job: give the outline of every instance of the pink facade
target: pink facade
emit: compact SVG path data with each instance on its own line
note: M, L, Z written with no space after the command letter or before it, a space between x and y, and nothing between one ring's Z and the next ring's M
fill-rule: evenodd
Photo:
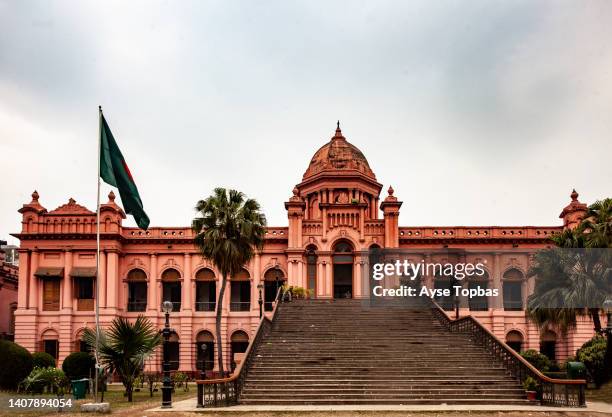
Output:
M18 272L18 266L5 261L5 251L0 248L0 338L13 339L15 328L15 314L17 306Z
M237 278L233 276L225 296L222 325L225 357L229 363L232 352L240 352L259 321L258 284L265 283L264 296L267 302L280 281L306 288L317 298L333 298L337 296L365 297L360 278L367 262L367 250L373 247L421 250L455 248L464 249L468 262L478 259L486 263L489 286L513 291L514 297L504 305L503 297L492 299L479 312L462 307L461 314L473 314L502 339L528 348L552 350L557 359L564 359L592 335L592 324L586 320L566 336L552 329L541 335L537 328L527 321L522 307L534 284L526 275L531 253L549 245L548 236L578 222L586 208L573 192L571 203L562 212L563 226L485 227L404 227L397 225L401 204L391 187L383 199L382 189L363 154L346 140L338 127L332 139L315 153L302 179L285 205L288 215L288 227L268 227L264 247ZM177 310L172 315L178 370L195 371L199 359L196 343L211 343L215 330L214 312L219 274L209 262L199 256L192 243L193 234L189 227L153 227L146 231L121 226L125 215L111 192L108 202L101 207L101 261L99 302L103 327L116 316L135 317L142 313L162 328L164 319L159 307L163 298L173 300ZM18 210L23 216L21 232L14 235L21 239L16 341L30 350L56 350L59 361L78 347L82 329L94 326L92 281L95 270L95 213L73 201L49 212L39 202L39 195L34 191L32 201ZM341 251L346 262L335 262L334 251ZM425 276L425 283L433 287L435 278Z

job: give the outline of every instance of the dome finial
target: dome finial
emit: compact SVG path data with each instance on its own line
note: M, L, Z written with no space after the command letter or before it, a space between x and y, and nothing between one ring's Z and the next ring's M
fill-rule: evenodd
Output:
M573 201L577 201L579 195L575 189L573 189L571 194L570 196L572 200Z

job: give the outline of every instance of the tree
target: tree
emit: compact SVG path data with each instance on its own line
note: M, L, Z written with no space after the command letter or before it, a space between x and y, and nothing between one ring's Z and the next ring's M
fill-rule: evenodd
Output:
M605 253L599 250L554 248L537 252L534 257L534 264L530 269L528 276L536 276L534 292L528 299L526 312L529 318L542 328L552 325L558 326L563 333L570 328L574 327L578 316L589 315L593 321L596 332L601 332L600 309L607 296L607 288L608 272L605 266Z
M223 300L228 278L238 273L244 265L253 258L256 248L262 248L265 235L266 217L261 213L259 203L253 199L247 199L243 193L235 190L228 190L224 188L215 188L212 194L204 200L200 200L195 207L197 214L192 223L192 228L195 234L194 243L203 257L210 260L221 274L222 281L216 306L216 333L218 366L220 373L224 373L222 349L221 327Z
M589 207L586 216L575 232L584 236L584 247L591 248L612 248L612 198L608 198L603 200L598 200Z
M604 301L612 296L612 255L608 249L612 247L612 198L597 201L589 206L584 218L574 230L567 229L550 239L560 248L544 250L536 254L534 267L530 271L530 276L537 275L534 293L528 298L527 314L532 320L542 327L552 324L557 325L563 330L575 326L577 316L588 314L592 320L597 334L603 333L600 315ZM608 341L605 357L608 377L612 371L612 335L608 335Z
M104 332L100 332L98 355L100 364L107 369L110 373L115 372L119 375L125 388L129 403L133 401L133 389L135 381L143 371L145 361L162 342L161 334L145 316L138 316L134 323L129 322L126 318L118 317L113 320L110 327ZM96 342L96 331L91 329L86 329L83 336L84 341L95 350Z

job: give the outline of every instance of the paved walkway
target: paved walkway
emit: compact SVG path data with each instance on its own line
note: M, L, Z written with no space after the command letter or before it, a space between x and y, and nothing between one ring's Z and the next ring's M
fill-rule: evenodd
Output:
M196 408L196 397L174 403L172 408L168 409L154 408L146 411L157 412L184 412L217 413L227 412L242 413L267 412L301 412L310 411L314 412L331 411L438 411L509 411L542 412L580 412L588 414L596 412L612 414L612 404L597 402L587 402L587 407L583 408L550 407L538 406L502 405L397 405L323 405L277 406L271 405L267 406L239 405L230 407L208 408Z

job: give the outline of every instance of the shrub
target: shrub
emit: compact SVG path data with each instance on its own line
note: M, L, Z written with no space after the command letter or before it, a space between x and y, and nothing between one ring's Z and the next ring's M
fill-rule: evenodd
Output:
M67 356L62 364L62 368L66 375L70 380L84 378L88 378L93 375L95 364L95 360L92 355L86 352L74 352Z
M535 350L531 349L520 353L522 354L520 355L541 372L547 372L554 368L555 366L551 360L545 355Z
M185 392L189 391L189 387L188 384L189 378L187 374L182 372L175 372L172 376L172 382L174 383L175 387L182 387Z
M56 363L55 358L49 354L45 352L36 352L32 354L33 364L33 368L39 368L56 367Z
M0 388L11 389L15 389L18 385L33 369L32 356L26 349L15 343L4 340L0 340L0 358L2 358L2 366L0 366Z
M523 387L525 391L536 391L538 387L537 381L533 378L531 376L527 376L523 382Z
M63 371L54 367L48 367L44 368L34 368L30 374L21 382L20 386L22 390L28 393L40 394L44 392L45 388L48 392L52 392L58 394L64 394L69 387L69 382Z
M607 380L606 372L604 364L607 342L606 338L599 335L597 335L585 343L577 350L576 355L577 360L584 363L589 373L598 387L602 385Z

